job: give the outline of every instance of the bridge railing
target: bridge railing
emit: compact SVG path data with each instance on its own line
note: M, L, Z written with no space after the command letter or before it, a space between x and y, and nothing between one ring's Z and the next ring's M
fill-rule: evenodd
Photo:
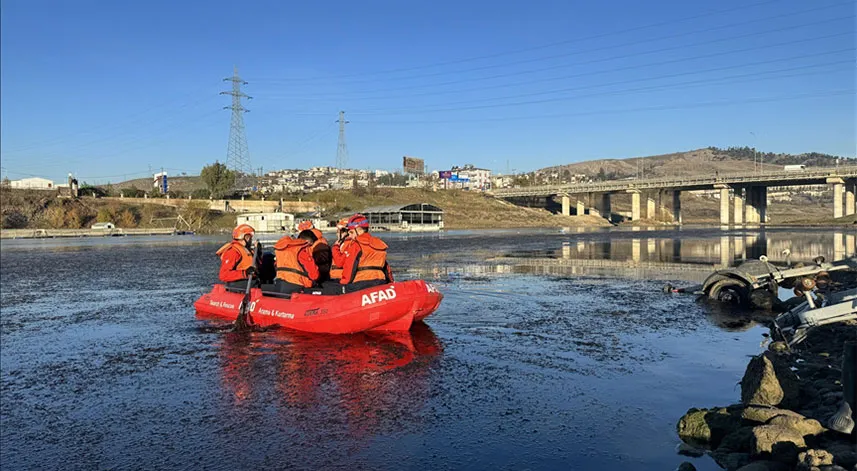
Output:
M827 167L790 171L783 170L753 173L739 172L710 176L676 177L665 177L652 179L630 180L620 180L579 184L544 185L518 188L493 190L492 195L499 196L525 194L540 194L601 192L659 188L704 186L720 184L755 183L763 183L775 181L797 181L811 179L838 177L848 178L857 176L857 165L851 166Z

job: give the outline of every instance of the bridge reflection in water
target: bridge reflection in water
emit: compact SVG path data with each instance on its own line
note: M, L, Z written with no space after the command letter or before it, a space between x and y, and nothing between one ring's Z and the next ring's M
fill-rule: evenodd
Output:
M483 263L458 266L449 264L433 267L413 267L408 271L416 276L443 278L457 274L510 274L614 276L637 279L701 281L714 270L737 265L746 260L757 260L764 254L773 262L783 263L787 262L786 249L792 262L809 261L820 255L831 261L857 255L857 238L853 230L844 229L806 232L776 231L724 231L720 236L682 236L673 232L642 231L634 227L634 234L613 234L608 238L600 239L586 236L584 228L579 228L580 235L575 234L579 229L568 229L568 238L549 248L541 250L514 250L486 259Z

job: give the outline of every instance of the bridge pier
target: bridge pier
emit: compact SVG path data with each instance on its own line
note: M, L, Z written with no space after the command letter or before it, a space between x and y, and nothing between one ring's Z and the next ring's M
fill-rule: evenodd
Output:
M562 215L565 216L570 216L570 199L569 195L562 195L561 201L562 203Z
M599 200L599 209L601 213L601 216L610 221L612 212L611 203L611 197L610 193L601 193Z
M766 224L767 198L767 187L761 186L755 186L753 187L747 187L746 215L745 219L747 224Z
M632 212L631 221L637 221L641 219L641 192L638 190L627 190L631 195L631 204Z
M576 206L576 214L579 216L584 215L586 211L586 204L585 204L583 196L577 194L576 199L577 197Z
M675 189L672 193L672 197L673 203L672 207L673 211L673 222L674 222L680 225L682 224L681 203L680 197L681 191Z
M720 193L720 221L721 225L729 225L730 220L730 216L729 212L730 206L729 196L730 194L729 187L725 185L715 185L715 189L719 187Z
M744 213L745 209L744 204L744 194L743 196L744 189L740 187L735 187L734 190L733 202L734 204L734 217L733 217L735 225L742 225L744 221Z
M657 218L656 211L656 197L651 193L647 193L647 208L646 215L647 219L651 220L655 220Z
M855 214L855 192L857 192L857 180L847 180L845 186L845 202L844 215L849 216Z
M844 186L845 181L842 178L835 177L826 179L828 184L833 184L833 214L834 218L839 218L843 216L843 208Z

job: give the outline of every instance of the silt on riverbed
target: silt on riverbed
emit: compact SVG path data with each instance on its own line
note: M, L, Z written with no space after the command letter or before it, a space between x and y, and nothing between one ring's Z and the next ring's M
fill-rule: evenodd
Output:
M0 456L4 469L48 468L365 469L671 469L677 466L675 421L693 404L728 404L736 399L735 383L745 371L746 355L759 353L762 329L749 317L735 318L688 297L665 296L660 290L664 282L695 282L721 261L724 246L732 260L789 247L832 258L841 234L847 252L850 234L819 230L722 231L684 228L660 231L548 231L453 232L427 235L385 235L398 278L427 278L445 294L444 303L424 328L404 336L305 337L281 331L243 336L225 335L194 318L190 304L216 280L218 238L124 238L97 240L3 241L0 286L2 353L0 359ZM696 462L697 469L718 469L709 457Z

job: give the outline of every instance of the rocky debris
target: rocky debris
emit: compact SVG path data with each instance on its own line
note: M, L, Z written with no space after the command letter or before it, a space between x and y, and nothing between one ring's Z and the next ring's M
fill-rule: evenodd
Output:
M742 419L762 424L766 423L774 417L783 415L797 417L802 419L804 416L796 412L790 410L770 407L749 406L744 408L741 415Z
M806 471L826 465L833 465L833 455L824 450L809 449L799 454L797 460L797 469L800 471Z
M692 463L688 462L682 462L675 471L696 471L696 468Z
M741 426L739 410L723 407L713 409L700 409L692 408L680 419L677 425L677 431L680 438L687 443L694 446L717 448L723 438Z
M751 458L770 458L776 461L787 463L795 461L800 451L806 448L806 444L802 435L797 431L784 426L776 425L763 425L752 428Z
M751 359L741 381L741 400L743 404L772 406L793 407L798 404L799 393L798 380L795 374L789 368L786 362L779 356L771 352L766 352Z
M730 471L810 470L815 471L857 471L857 443L854 430L850 435L825 428L834 413L843 406L842 363L844 342L857 340L857 321L813 328L807 339L795 350L773 348L751 359L741 382L741 404L707 409L691 409L680 420L677 428L681 439L697 447L704 446L718 465Z
M727 470L736 470L750 463L750 457L749 453L733 452L724 452L719 449L711 454L712 457L718 465Z

